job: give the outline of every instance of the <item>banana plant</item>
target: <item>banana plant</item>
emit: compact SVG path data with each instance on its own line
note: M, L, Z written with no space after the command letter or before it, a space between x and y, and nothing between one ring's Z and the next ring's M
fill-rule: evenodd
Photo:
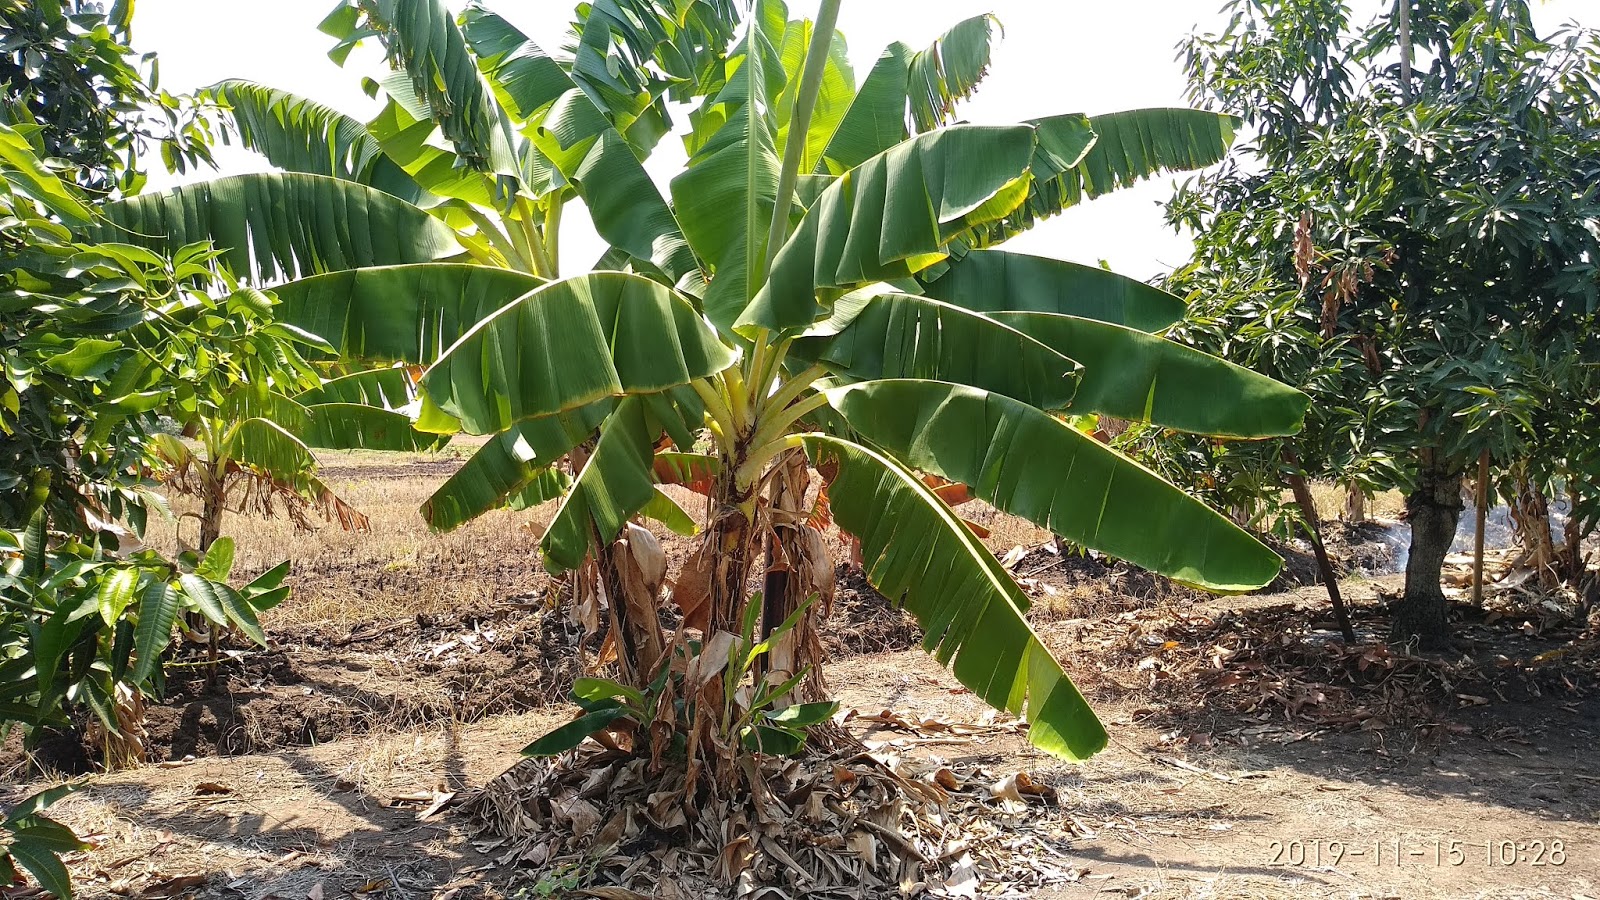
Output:
M201 510L187 515L198 519L197 549L204 554L221 535L222 515L227 509L273 515L280 505L297 528L311 529L308 513L314 512L350 531L366 531L367 517L338 497L318 475L315 449L361 449L395 451L425 451L439 448L442 438L413 430L411 415L403 410L415 402L415 389L405 368L367 369L301 385L291 396L279 392L283 386L262 379L236 385L221 404L175 416L189 442L171 434L158 435L152 450L168 467L162 478L171 490L200 500Z
M431 450L445 442L438 436L415 431L407 408L416 402L414 381L406 368L394 367L330 373L311 365L301 352L332 352L325 341L271 316L277 301L267 293L243 286L214 301L174 305L166 314L179 322L209 316L212 365L193 364L170 375L177 392L160 410L176 422L182 436L164 432L151 437L149 451L169 492L196 498L200 510L179 516L198 520L195 554L207 558L221 546L224 511L251 512L268 518L282 511L298 529L311 530L311 512L350 531L367 531L368 518L342 499L320 478L314 449ZM215 677L221 627L238 627L258 643L265 640L256 622L208 617L204 608L191 610L190 623L196 630L211 618L202 638L209 647L209 676ZM194 254L197 265L215 253Z
M381 233L298 200L257 208L193 188L128 206L136 232L195 239L197 224L262 279L294 279L276 289L290 320L351 356L423 365L418 428L491 437L423 509L437 527L450 527L504 502L562 501L539 546L553 573L607 559L612 633L627 688L643 691L660 672L682 666L681 688L697 698L671 726L693 771L732 772L729 706L726 649L750 614L749 575L765 572L761 632L769 636L827 584L816 525L827 518L860 540L867 579L922 622L926 649L987 703L1026 717L1036 746L1078 760L1104 747L1105 729L1026 620L1027 596L925 479L931 476L1080 543L1209 591L1246 591L1270 582L1281 560L1230 521L1068 423L1084 416L1107 415L1235 439L1295 432L1307 405L1300 392L1160 337L1184 312L1183 300L1108 271L1001 250L1003 241L1080 202L1161 172L1201 168L1223 157L1237 124L1232 117L1185 109L1059 115L1004 126L958 124L954 109L986 73L995 32L988 16L961 23L923 52L893 44L858 85L845 57L836 0L825 0L816 21L790 20L783 3L761 0L734 26L715 4L586 3L577 54L556 59L495 14L473 5L457 21L438 0L397 0L339 8L326 28L347 43L375 33L384 40L397 71L375 85L391 102L366 128L309 105L286 106L239 131L277 163L305 174L267 176L359 193L397 225ZM684 644L663 633L657 613L667 581L636 515L678 518L662 504L661 481L695 484L711 496L709 519L669 596L705 640ZM582 197L610 249L593 271L564 278L550 263L564 198ZM637 165L661 132L667 92L688 105L687 166L663 195ZM817 603L760 675L814 676L822 660L804 631L824 626ZM826 513L805 487L811 470L822 476ZM292 227L273 228L277 210L295 210ZM295 132L273 150L272 130Z

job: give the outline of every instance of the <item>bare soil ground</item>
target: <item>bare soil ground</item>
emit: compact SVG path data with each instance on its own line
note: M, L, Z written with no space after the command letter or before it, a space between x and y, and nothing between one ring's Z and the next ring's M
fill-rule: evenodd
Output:
M1056 808L1033 811L1059 825L1059 839L1026 851L1072 878L1039 897L1600 898L1600 692L1596 634L1538 604L1507 597L1489 613L1462 611L1460 650L1425 658L1380 643L1393 577L1346 581L1362 642L1347 649L1325 621L1325 595L1315 586L1255 597L1213 598L1175 587L1122 564L1036 548L1049 537L980 508L975 515L1034 600L1034 622L1110 726L1112 746L1081 766L1033 752L1018 729L999 726L956 735L949 724L994 722L990 712L914 646L917 629L850 570L842 568L829 680L847 709L892 715L853 726L868 745L913 767L978 766L996 779L1021 770L1060 792ZM512 515L467 534L433 536L401 520L455 465L424 459L390 468L352 463L343 488L394 513L369 536L277 534L274 525L231 520L236 533L259 527L276 541L245 565L296 558L297 597L270 621L271 649L236 648L211 686L196 666L175 668L167 701L150 712L149 739L161 764L95 777L53 810L95 845L69 859L83 897L313 900L540 896L485 854L452 804L514 762L522 745L570 715L564 701L579 634L546 604L554 586L532 566L533 538ZM33 789L13 746L0 760L0 805ZM414 572L399 597L373 571Z

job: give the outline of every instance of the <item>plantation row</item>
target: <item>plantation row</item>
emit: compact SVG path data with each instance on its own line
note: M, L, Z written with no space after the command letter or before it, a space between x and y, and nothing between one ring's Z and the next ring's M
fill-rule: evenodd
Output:
M211 668L230 634L266 646L260 614L288 599L289 559L246 583L232 575L236 536L221 533L227 510L363 530L368 520L319 477L317 450L435 450L460 433L486 439L419 510L431 528L448 531L492 510L560 503L539 544L542 566L616 662L572 686L581 714L526 749L549 762L549 785L627 754L693 815L726 816L763 796L771 757L824 760L853 746L821 677L835 565L821 532L834 525L856 540L865 578L918 619L927 651L987 704L1026 718L1034 746L1076 760L1105 747L1106 730L1025 617L1030 601L958 511L968 497L1187 586L1231 594L1264 588L1282 565L1258 535L1317 535L1306 478L1336 479L1352 497L1405 489L1412 541L1392 639L1446 647L1451 613L1439 576L1462 510L1462 480L1508 497L1541 580L1593 586L1583 548L1600 520L1596 311L1600 278L1600 40L1582 29L1538 37L1524 2L1467 3L1353 28L1338 5L1234 3L1234 26L1185 45L1194 108L1054 115L1010 125L965 125L957 108L987 73L999 29L988 15L960 22L924 50L893 43L859 79L845 53L835 0L804 21L777 2L606 0L580 6L567 55L553 54L481 4L455 16L441 0L342 2L322 25L341 64L359 42L380 44L392 71L367 85L384 107L370 123L266 85L230 80L180 98L162 90L128 44L133 6L8 0L0 136L0 338L6 373L0 408L0 718L32 741L50 729L88 726L110 767L143 763L135 733L176 634L209 646ZM1095 267L1004 250L1005 242L1070 207L1156 175L1200 170L1167 205L1168 219L1197 233L1195 258L1156 287ZM65 787L16 805L2 822L0 885L25 870L48 892L71 894L61 855L83 845L42 811ZM221 135L260 153L276 169L143 193L142 163L156 153L176 172L205 168ZM560 272L563 210L580 202L610 250L587 272ZM173 495L193 497L193 540L169 557L140 540ZM662 185L641 164L675 126L689 161ZM696 540L675 572L643 518ZM709 498L703 522L662 488L676 484ZM1556 495L1571 502L1566 532L1552 536L1546 505Z

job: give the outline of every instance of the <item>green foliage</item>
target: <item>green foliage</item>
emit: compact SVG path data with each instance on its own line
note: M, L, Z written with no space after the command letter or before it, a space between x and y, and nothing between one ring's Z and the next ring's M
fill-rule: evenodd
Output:
M60 160L70 168L66 180L97 196L136 193L144 181L140 157L156 146L167 166L182 171L210 163L210 126L196 103L159 89L154 58L138 56L128 46L134 4L128 0L105 4L80 0L5 0L0 3L0 33L6 36L0 56L0 123L35 134L42 157Z
M929 472L969 486L976 496L1084 546L1093 547L1188 584L1223 593L1249 590L1273 579L1281 562L1276 555L1202 504L1083 433L1022 402L970 387L917 379L870 381L828 391L827 398L864 440L888 452L914 470ZM835 517L841 517L841 499L834 499ZM1149 516L1149 509L1162 509L1160 518Z
M1579 28L1538 36L1525 1L1426 6L1416 12L1410 48L1402 48L1390 17L1353 29L1341 3L1232 3L1234 17L1223 35L1195 38L1185 48L1193 97L1242 111L1258 134L1229 165L1184 187L1167 208L1171 221L1200 231L1194 263L1174 274L1167 288L1196 298L1176 338L1305 388L1313 400L1305 432L1295 445L1224 446L1135 429L1125 440L1145 451L1154 466L1226 503L1240 516L1287 533L1294 525L1277 505L1280 471L1335 478L1354 490L1405 488L1413 529L1405 594L1396 608L1393 637L1442 644L1449 619L1437 572L1459 512L1457 484L1485 455L1507 484L1530 476L1545 493L1566 492L1585 510L1594 485L1583 476L1593 453L1567 429L1597 398L1588 363L1596 358L1600 202L1594 160L1600 157L1600 37ZM1570 558L1595 520L1580 515L1568 537ZM1414 51L1421 61L1407 82L1393 57Z
M204 245L184 245L167 257L128 243L80 243L52 214L78 222L99 213L85 195L39 158L25 131L0 126L5 166L0 168L0 310L0 549L0 731L20 724L28 741L40 726L63 727L86 710L112 735L120 730L119 706L127 691L161 691L160 662L179 616L190 611L265 643L258 615L285 598L285 564L236 589L228 584L234 555L232 540L212 537L204 551L167 559L139 543L151 509L166 513L149 473L191 450L165 431L172 419L187 427L227 421L243 430L266 417L304 411L313 426L317 407L288 402L276 390L328 389L297 348L327 349L319 339L272 319L273 297L216 272L217 252ZM57 854L79 847L68 831L36 814L41 804L24 804L4 822L3 866L20 865L57 896L70 894ZM304 478L305 465L290 471L261 443L230 438L233 457L284 479Z
M86 849L88 845L79 840L69 828L43 815L42 810L76 789L77 784L65 784L33 795L19 802L0 819L0 877L7 885L15 882L16 866L20 866L37 881L40 886L61 900L71 900L72 892L69 874L59 858L60 854Z
M310 446L423 447L439 442L410 426L415 386L403 369L356 373L312 366L306 356L329 357L331 345L277 318L273 294L239 283L227 263L248 276L252 248L283 271L437 255L402 251L428 242L350 233L410 210L454 248L449 228L387 194L369 204L359 184L328 190L316 181L221 182L185 222L195 232L132 233L115 222L145 224L131 209L167 210L167 197L106 199L98 194L133 192L142 180L130 161L151 134L140 103L156 103L175 134L163 148L170 166L206 159L203 127L180 124L181 103L144 85L118 41L125 34L128 9L119 4L106 16L50 3L0 6L0 17L28 20L11 33L0 69L10 92L0 113L0 497L0 735L19 725L30 743L40 727L63 728L89 714L113 737L120 733L131 692L162 692L161 662L180 616L191 614L265 644L259 616L286 598L287 562L238 587L230 585L235 544L216 530L231 485L242 477L257 481L237 502L318 504L348 525L360 516L337 502L317 478ZM52 795L19 804L0 824L0 880L10 884L19 866L57 897L71 894L59 854L81 848L70 831L38 814ZM150 512L169 516L153 475L175 488L202 487L205 500L199 548L168 559L140 543ZM270 231L257 200L304 199L311 194L357 198L359 211L323 209L325 225L337 211L338 227L312 228L310 235ZM22 120L33 109L51 116L98 103L79 135L64 135L60 120ZM107 142L95 151L75 141L97 135ZM350 255L327 252L341 238Z
M1098 750L1105 735L1065 674L1028 628L1015 584L915 472L944 472L1004 505L1195 584L1240 591L1270 580L1278 560L1232 525L1152 474L1052 419L1107 411L1240 438L1292 432L1304 410L1304 395L1124 325L1159 330L1182 314L1177 297L1095 269L983 250L1072 205L1154 174L1209 165L1227 151L1237 120L1196 110L1148 110L1094 117L1070 113L1002 127L951 124L987 71L998 23L986 16L960 23L922 52L893 45L858 87L840 35L762 0L741 20L733 2L598 2L579 6L572 47L553 54L477 3L454 19L439 0L346 1L323 23L341 60L355 41L377 38L396 72L367 85L386 105L361 135L346 116L262 87L218 86L248 143L299 175L261 176L379 190L379 153L427 192L411 203L384 193L408 223L423 216L449 230L455 247L389 266L352 256L309 197L283 195L291 227L250 276L300 278L280 287L285 315L348 356L422 365L419 429L489 434L490 440L423 508L432 526L447 529L497 506L563 500L540 545L547 567L605 581L626 686L645 700L609 693L534 751L560 751L598 729L664 729L695 760L739 745L792 751L824 706L762 704L754 660L776 635L744 588L754 535L772 528L803 537L804 509L768 510L757 498L782 463L806 452L833 480L838 521L872 547L869 575L921 618L957 677L998 707L1030 713L1036 743L1079 758ZM634 544L631 518L647 515L689 533L696 524L657 488L659 480L686 480L714 497L698 556L714 571L700 648L681 659L646 658L665 564ZM190 221L238 223L235 205L220 193L192 188L185 197L144 204L140 230L168 237L198 233ZM610 249L593 272L563 278L557 270L562 205L580 197ZM687 106L686 167L663 198L640 164L668 130L668 98ZM981 396L988 414L909 417L863 400L907 391ZM266 220L205 231L236 257L271 231ZM813 632L797 595L776 598L796 642ZM688 679L673 695L698 705L646 708L660 678ZM1150 514L1184 523L1185 534L1154 537L1128 524ZM809 658L784 646L786 694ZM1193 409L1204 390L1223 391L1231 402ZM972 444L1001 448L994 462L975 455ZM916 533L896 540L890 525L910 522ZM1136 513L1100 515L1113 502Z
M1305 390L1313 398L1305 431L1294 443L1300 469L1365 489L1412 488L1422 470L1464 474L1485 450L1499 466L1527 456L1550 460L1545 484L1556 486L1580 466L1568 430L1544 423L1569 420L1596 397L1584 361L1595 359L1600 278L1600 193L1595 189L1600 142L1600 39L1583 29L1536 35L1525 2L1422 6L1411 29L1419 64L1409 85L1400 84L1398 33L1389 16L1357 29L1341 2L1230 3L1233 18L1223 34L1192 39L1184 50L1195 100L1241 113L1257 135L1222 169L1189 182L1167 207L1170 221L1199 230L1195 260L1168 280L1167 289L1190 298L1190 313L1172 337ZM1160 470L1249 515L1273 516L1282 459L1278 445L1223 445L1136 430L1127 440L1148 452Z
M103 207L104 220L86 230L90 240L120 240L168 253L195 242L212 242L232 272L260 284L353 268L431 262L461 253L449 229L421 210L383 191L333 177L295 173L269 173L228 177L118 201Z
M611 742L625 741L654 758L683 758L688 747L684 734L675 730L657 735L651 723L671 720L659 709L663 703L681 703L684 718L695 719L705 683L720 681L724 686L721 707L710 711L747 750L790 757L803 750L810 730L831 719L840 707L834 700L795 704L793 697L809 670L774 679L774 670L764 666L775 645L794 630L818 599L815 594L802 603L790 617L761 636L756 615L761 609L759 593L753 597L738 634L721 632L702 647L677 648L677 657L648 684L637 688L605 678L581 677L575 680L572 695L581 712L573 719L542 736L523 749L524 756L555 756L573 749L592 736L600 736ZM748 681L748 692L739 690Z
M368 132L365 124L322 104L258 84L230 79L207 88L206 96L227 109L241 143L259 152L276 166L286 171L328 176L373 186L409 202L418 202L424 192L400 166L383 153L380 142ZM225 141L230 137L227 131L222 132Z

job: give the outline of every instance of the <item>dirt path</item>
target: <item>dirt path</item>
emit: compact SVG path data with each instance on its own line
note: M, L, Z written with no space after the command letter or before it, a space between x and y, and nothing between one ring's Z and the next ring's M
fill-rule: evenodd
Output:
M1151 712L1128 704L1099 707L1113 737L1109 749L1081 766L1066 765L1029 749L1021 736L1003 736L924 748L951 763L976 762L991 766L996 776L1023 769L1056 786L1080 828L1062 862L1077 869L1081 881L1040 896L1423 898L1600 896L1600 767L1591 750L1600 734L1600 702L1592 698L1569 707L1556 700L1514 711L1480 708L1454 723L1474 730L1436 742L1394 744L1379 733L1337 734L1274 725L1244 726L1238 745L1202 751L1176 747L1172 732L1146 724ZM895 710L962 721L979 720L985 707L969 695L951 691L946 675L919 653L857 659L838 668L836 684L890 686ZM1534 850L1506 850L1514 865L1501 865L1501 841L1545 843L1544 865L1535 865ZM846 702L874 709L874 691L852 686L840 692ZM1232 720L1196 709L1194 724L1233 725ZM1560 866L1549 853L1559 839L1565 852ZM1510 725L1507 719L1549 723L1546 727ZM1460 863L1452 864L1451 841L1460 841ZM1487 736L1508 728L1521 731L1501 739Z
M1430 718L1387 718L1400 702L1367 719L1347 715L1351 703L1375 704L1373 697L1329 683L1293 688L1316 697L1251 706L1250 681L1235 685L1153 653L1145 660L1126 651L1152 645L1171 656L1225 642L1216 634L1316 620L1321 595L1311 590L1269 597L1217 599L1182 607L1174 642L1137 612L1046 624L1043 632L1094 701L1113 737L1110 749L1079 767L1031 751L1022 735L1002 728L960 738L934 730L857 729L869 745L918 765L977 765L995 778L1021 770L1056 788L1070 831L1050 864L1077 876L1040 897L1600 898L1600 700L1583 686L1514 681L1479 688L1458 681ZM336 897L461 899L508 896L507 881L448 809L426 812L511 765L522 745L566 716L560 706L511 716L489 710L462 717L459 700L438 716L405 718L403 707L377 705L337 741L97 777L56 811L98 847L71 860L85 897L331 900ZM829 670L843 705L867 715L889 708L914 721L985 722L986 708L920 651L845 658ZM300 634L291 660L296 667L344 667L371 694L399 695L416 668L384 669L377 657L418 656L483 626L452 622L357 640L376 626ZM1242 654L1241 675L1286 684L1277 656ZM510 654L484 685L533 679L529 661ZM1535 654L1549 635L1509 630L1516 648L1497 644L1482 653ZM1413 661L1402 657L1372 694L1409 689ZM1360 604L1385 584L1366 582L1346 590ZM313 684L273 686L287 698ZM1369 631L1378 627L1369 610L1357 622Z

